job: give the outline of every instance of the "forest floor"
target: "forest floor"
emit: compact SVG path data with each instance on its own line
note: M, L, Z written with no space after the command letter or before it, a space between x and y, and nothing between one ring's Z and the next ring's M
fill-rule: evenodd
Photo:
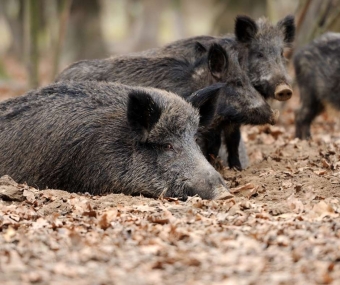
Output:
M59 190L37 190L26 185L16 183L8 177L1 177L0 185L0 284L146 284L340 284L340 120L331 118L331 113L319 117L312 126L313 141L301 141L294 138L294 121L293 110L299 101L294 97L282 110L280 123L276 126L244 127L243 132L251 164L244 172L224 169L223 174L235 198L227 200L210 201L192 197L185 202L174 199L153 199L121 195L93 196L82 194L72 194ZM2 94L8 95L3 87Z

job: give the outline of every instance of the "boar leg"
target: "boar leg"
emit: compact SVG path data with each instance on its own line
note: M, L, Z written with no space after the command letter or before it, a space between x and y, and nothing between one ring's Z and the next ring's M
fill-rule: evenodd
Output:
M216 128L212 128L204 131L200 137L199 136L200 140L198 141L198 145L199 145L203 154L210 163L210 164L214 166L216 162L216 159L218 155L221 144L221 129L222 128L218 127Z
M300 109L295 111L295 126L296 128L295 133L297 138L306 140L311 138L310 126L315 117L321 113L324 109L324 105L314 96L313 92L308 94L309 96L304 95L302 90L300 90L301 94L301 99L302 105Z
M213 163L213 161L217 158L221 144L221 131L214 129L215 130L210 130L209 133L208 138L209 136L209 141L207 141L207 148L206 146L207 151L206 156L208 160L212 165Z
M242 170L241 161L240 163L239 154L239 150L238 152L241 137L240 126L238 125L234 125L236 126L226 128L224 132L225 136L225 140L226 146L228 153L228 164L230 168L234 168L238 170Z

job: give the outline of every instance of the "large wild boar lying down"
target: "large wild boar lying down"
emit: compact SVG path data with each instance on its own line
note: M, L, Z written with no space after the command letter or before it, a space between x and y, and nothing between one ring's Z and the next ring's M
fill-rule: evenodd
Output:
M228 127L232 129L234 124L264 124L269 123L274 124L276 120L276 115L267 103L251 84L247 75L240 67L237 51L228 51L219 44L215 43L209 47L207 52L198 57L167 56L151 57L136 54L100 60L86 60L75 63L65 70L58 76L57 81L72 80L77 80L81 81L88 80L115 82L131 85L150 86L170 91L186 98L192 93L201 88L206 87L217 82L226 82L226 87L220 90L216 115L210 127L200 129L199 138L199 144L203 153L209 161L217 157L221 142L221 130ZM236 147L231 149L230 167L241 167L238 158L238 140ZM233 115L229 109L234 109Z
M94 194L114 193L139 194L153 197L168 196L185 198L197 194L203 198L210 199L231 197L221 176L205 159L195 141L195 137L201 116L201 124L209 123L215 108L217 93L211 90L198 92L189 98L190 104L178 96L165 91L149 88L139 88L116 84L89 82L55 84L30 92L23 96L0 103L0 176L7 174L19 182L26 182L30 185L41 188L55 188L75 192L88 192Z

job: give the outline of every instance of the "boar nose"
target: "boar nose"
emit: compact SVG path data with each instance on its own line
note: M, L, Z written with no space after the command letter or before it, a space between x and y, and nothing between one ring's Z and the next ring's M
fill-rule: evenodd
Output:
M285 101L291 98L293 92L291 88L291 87L286 84L281 84L276 87L274 95L275 99L279 101Z
M197 176L189 180L187 184L191 190L192 194L198 194L201 198L206 199L228 199L234 196L229 192L223 179L221 175L210 165L208 167L202 168L198 171Z
M222 185L221 185L214 189L214 199L217 200L222 200L229 199L234 197L228 190L227 188Z

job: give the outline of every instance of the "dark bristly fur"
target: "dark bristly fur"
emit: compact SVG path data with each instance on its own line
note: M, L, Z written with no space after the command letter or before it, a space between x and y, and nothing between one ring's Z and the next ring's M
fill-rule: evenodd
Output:
M235 41L234 48L239 49L240 58L242 65L246 66L248 70L248 74L253 85L261 94L265 98L274 98L275 87L281 83L289 84L290 79L289 78L286 69L286 61L283 55L284 50L286 47L290 47L294 39L295 31L294 17L289 15L277 23L277 25L271 25L265 18L261 18L255 22L255 21L248 17L243 16L241 21L246 21L246 23L253 22L248 26L256 25L257 29L249 29L252 31L248 41L238 40L244 38L244 32L250 33L248 29L242 31L235 29ZM242 18L236 18L236 24L240 19Z
M300 93L301 108L297 110L295 115L296 137L303 139L311 139L310 125L315 118L324 110L327 104L340 111L340 98L339 94L340 86L340 33L326 33L313 41L296 52L294 56L294 64L297 82L299 87Z
M253 87L244 71L240 67L236 51L231 50L227 52L219 43L212 43L206 52L196 57L172 55L147 56L143 53L100 60L85 60L71 65L58 76L57 81L70 80L91 80L117 82L130 85L150 86L170 91L187 98L197 90L211 85L217 82L227 83L219 92L218 107L213 124L209 127L201 128L199 136L199 144L205 156L209 159L218 155L219 144L220 140L215 140L213 145L211 139L220 136L223 125L242 124L257 124L274 123L273 113L270 107ZM233 166L240 167L237 150L234 155L235 161L230 161ZM203 47L199 45L200 54Z
M212 199L223 193L228 193L223 179L205 159L195 141L195 136L199 123L199 111L195 108L215 108L217 93L208 89L209 99L203 89L190 104L175 94L152 88L132 87L119 84L91 82L62 82L29 92L25 95L0 103L0 176L7 174L20 183L26 182L30 185L41 188L55 188L75 192L88 192L94 194L112 193L141 194L153 197L168 196L185 198L197 194L203 198ZM207 114L206 123L213 115Z
M180 56L193 59L201 57L204 52L204 48L207 51L212 43L217 42L221 44L228 52L231 50L238 51L239 60L243 69L246 70L251 82L256 89L265 99L274 98L275 87L281 83L285 83L289 85L290 80L287 74L283 54L284 48L290 47L294 39L295 31L294 16L288 15L277 23L276 25L272 25L267 19L261 18L256 21L247 16L237 16L235 22L235 35L227 35L223 37L199 36L181 40L171 43L163 47L142 52L144 54L150 56L169 55ZM238 149L240 134L239 126L235 125L227 125L224 130L224 140L226 144L228 152L228 162L229 166L239 168L240 162L238 155ZM253 124L257 124L254 120Z
M159 56L161 55L182 56L193 60L202 56L212 43L217 42L223 46L227 51L232 50L238 51L239 58L242 68L246 69L252 83L265 98L274 98L274 91L276 86L280 83L289 83L290 80L287 74L285 66L285 60L283 57L283 49L290 46L294 40L295 32L294 16L288 15L277 23L276 25L272 25L267 19L261 18L256 21L247 16L237 16L235 22L235 35L230 34L222 37L200 36L179 40L162 47L149 50L140 53L149 56ZM270 77L269 76L273 78L269 82L266 78ZM196 51L199 46L199 52Z

